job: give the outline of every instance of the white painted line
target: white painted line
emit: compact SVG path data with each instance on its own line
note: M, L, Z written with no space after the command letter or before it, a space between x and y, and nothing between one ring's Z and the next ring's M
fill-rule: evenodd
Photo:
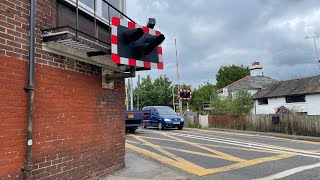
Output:
M274 180L282 178L298 173L306 170L315 168L320 167L320 163L318 163L314 164L305 166L298 167L284 171L273 175L261 178L255 179L253 180Z
M251 148L263 150L270 150L270 153L275 152L287 153L291 153L297 155L308 157L311 157L320 159L320 155L319 153L307 152L309 151L291 149L276 147L265 145L258 144L245 142L229 140L216 138L200 136L190 135L178 133L164 133L170 135L178 136L195 139L203 140L208 141L221 143L226 144L234 145L238 146Z

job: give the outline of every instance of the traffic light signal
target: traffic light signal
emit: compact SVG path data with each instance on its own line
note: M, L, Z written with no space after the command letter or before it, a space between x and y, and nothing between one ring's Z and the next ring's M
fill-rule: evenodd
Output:
M192 90L178 90L178 99L181 100L191 100L192 98Z
M162 50L161 43L165 40L165 36L158 31L154 30L148 27L154 27L155 21L146 27L140 26L132 22L126 21L117 17L112 17L112 24L111 51L112 55L111 57L113 62L120 64L143 67L148 69L155 68L159 69L163 69Z

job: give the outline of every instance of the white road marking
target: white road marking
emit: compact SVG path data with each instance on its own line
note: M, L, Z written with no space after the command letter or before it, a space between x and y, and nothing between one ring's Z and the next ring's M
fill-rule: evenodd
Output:
M270 153L275 152L287 153L291 153L297 155L308 157L311 157L320 159L320 153L316 153L310 152L303 150L296 149L292 149L276 147L265 145L257 144L253 143L243 142L240 140L239 141L229 140L221 138L217 138L202 136L191 135L187 134L176 133L172 133L162 132L165 134L183 137L194 139L205 140L205 141L216 142L220 143L233 145L251 148L265 150L270 150Z
M298 167L284 171L273 175L261 178L255 179L253 180L274 180L286 177L306 170L315 168L320 167L320 163L318 163L314 164L305 166Z

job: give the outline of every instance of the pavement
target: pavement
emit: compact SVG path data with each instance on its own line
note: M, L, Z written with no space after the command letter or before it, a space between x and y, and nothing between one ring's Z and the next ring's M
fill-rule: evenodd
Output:
M168 167L157 162L147 157L144 157L132 151L127 149L126 151L125 160L126 167L111 174L104 178L102 179L107 180L145 180L143 179L160 180L164 179L167 180L184 180L191 179L183 172L179 172L179 170Z
M249 179L268 180L274 179L295 180L305 179L316 180L320 180L320 143L316 142L306 141L277 137L233 131L223 131L216 129L186 129L180 130L165 130L161 131L156 129L139 129L135 134L126 134L126 168L116 172L105 179L186 179L202 179L245 180Z

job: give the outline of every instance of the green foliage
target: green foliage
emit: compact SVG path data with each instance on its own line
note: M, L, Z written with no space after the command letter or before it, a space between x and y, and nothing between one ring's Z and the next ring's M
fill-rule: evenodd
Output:
M251 111L254 105L254 102L251 95L248 91L244 90L239 90L232 95L234 96L222 97L221 97L217 95L213 96L212 103L211 105L213 110L212 111L213 114L228 115L245 115L250 114Z
M165 75L163 76L161 75L160 77L155 79L153 83L153 87L154 91L156 94L156 99L154 103L157 105L162 105L166 106L172 104L172 83Z
M224 87L246 76L250 75L250 71L248 67L244 67L243 65L240 66L233 65L229 66L222 66L219 70L216 76L216 82L217 80L216 88L219 89Z
M194 124L188 123L184 125L186 126L184 127L191 128L196 128L200 129L203 127L199 124Z
M216 89L215 85L214 85L209 82L207 82L203 85L201 85L197 88L193 90L192 95L193 98L191 102L191 108L196 111L201 111L205 103L210 102L212 96L214 96Z
M240 90L236 92L235 92L233 97L232 100L233 111L234 115L245 115L250 114L250 113L254 106L254 102L252 98L252 96L248 91L244 90Z
M152 81L149 75L145 78L142 78L139 90L139 94L140 100L139 98L140 109L145 106L150 106L159 105L170 106L172 103L172 83L165 75L155 79L156 80ZM137 101L138 87L136 86L134 89L134 104L136 107Z

